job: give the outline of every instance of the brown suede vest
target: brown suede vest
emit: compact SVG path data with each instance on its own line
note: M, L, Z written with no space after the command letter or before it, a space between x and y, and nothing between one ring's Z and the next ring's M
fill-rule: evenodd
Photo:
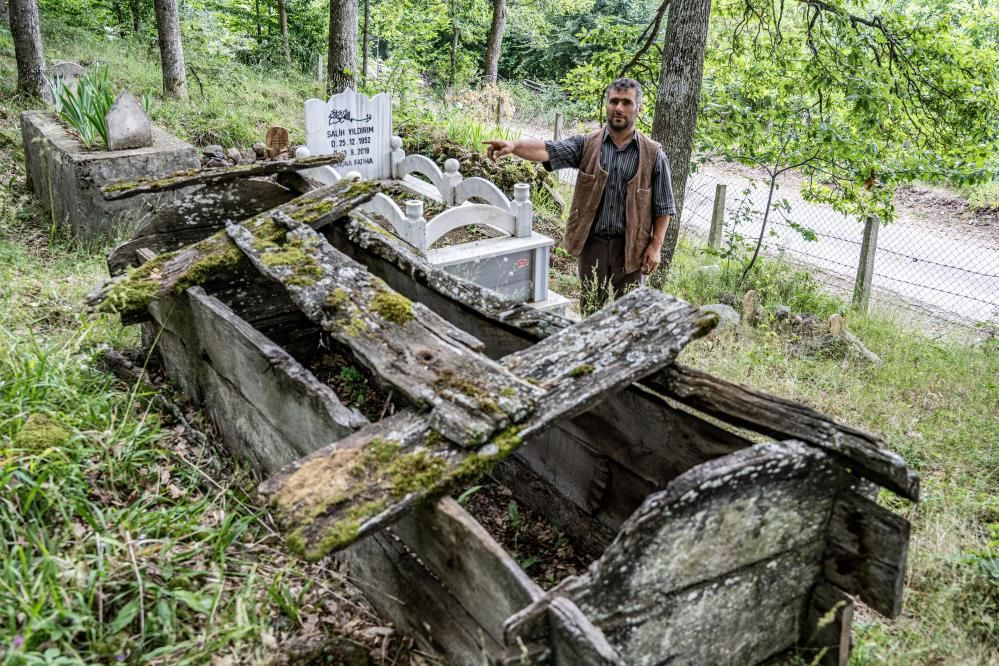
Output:
M652 181L659 145L636 130L638 140L639 160L635 175L627 184L626 195L625 235L626 247L625 270L629 273L640 270L643 253L651 239L653 226L652 211ZM588 134L584 141L579 170L563 245L573 256L578 256L584 247L602 200L608 174L601 166L600 162L604 128Z

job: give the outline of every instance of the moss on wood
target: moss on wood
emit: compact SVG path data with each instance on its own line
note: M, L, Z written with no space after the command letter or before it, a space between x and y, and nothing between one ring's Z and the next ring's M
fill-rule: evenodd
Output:
M381 318L398 325L404 325L413 319L413 311L412 302L404 296L395 292L384 290L380 290L371 301L371 307Z
M594 366L588 363L584 363L577 366L572 369L568 374L569 376L574 378L586 376L592 374L594 370Z

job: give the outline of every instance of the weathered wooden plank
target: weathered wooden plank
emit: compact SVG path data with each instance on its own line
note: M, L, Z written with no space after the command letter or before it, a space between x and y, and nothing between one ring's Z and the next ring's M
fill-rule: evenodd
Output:
M883 448L884 442L877 436L837 422L804 405L714 377L701 371L681 365L673 365L665 371L646 380L645 384L705 413L727 422L778 438L795 438L834 454L855 472L913 501L918 501L919 478L898 455Z
M518 454L534 448L536 439L532 439L527 447L521 447L518 452L499 462L490 472L490 476L515 491L518 503L541 516L552 525L562 530L571 541L579 554L591 560L597 559L614 539L615 531L601 520L603 514L590 515L562 491L556 488L540 470L535 469Z
M849 491L842 493L835 504L829 524L827 548L824 559L824 575L827 580L848 593L856 595L877 611L889 617L896 617L901 611L910 529L909 522L859 494Z
M233 245L223 230L193 245L185 247L178 251L161 255L124 275L106 282L86 298L90 309L117 313L124 316L142 313L150 302L171 293L178 293L191 286L199 285L246 261L243 254ZM284 238L285 228L273 221L272 214L320 227L342 217L355 207L367 200L377 191L377 186L369 182L344 181L316 190L293 200L272 211L262 213L245 222L242 226L263 242Z
M496 432L526 419L541 391L514 376L489 359L460 344L454 337L469 337L430 310L403 297L351 259L337 251L307 225L281 218L290 230L283 242L263 242L239 225L229 225L227 231L234 242L263 274L283 284L292 301L309 317L340 342L350 347L356 357L374 372L375 376L415 405L432 407L429 426L451 441L462 446L479 446Z
M124 242L112 249L107 258L110 275L115 276L121 274L128 268L141 263L136 257L137 248L147 247L157 254L175 251L186 245L200 241L222 228L225 222L243 220L290 201L295 195L292 191L273 182L257 180L245 180L217 185L204 186L171 206L159 210L148 222L138 229L132 239Z
M504 636L506 647L494 660L500 666L528 666L535 664L558 666L626 666L625 662L602 633L570 599L560 596L554 596L544 604L532 605L511 616L507 621Z
M193 169L179 171L161 178L146 178L122 180L111 182L101 187L101 193L104 198L111 201L129 198L147 193L171 191L194 185L220 184L246 178L272 175L285 172L301 170L339 163L343 160L343 154L329 154L296 159L256 162L252 164L217 168Z
M416 519L400 521L393 526L394 533L417 554L430 571L440 580L456 601L498 645L503 642L503 623L511 615L541 597L544 593L524 572L501 546L453 499L446 497L433 504L415 510Z
M815 586L811 594L801 635L801 647L798 651L808 663L824 666L844 666L848 663L851 647L851 631L854 606L852 599L836 587L822 582Z
M671 361L682 344L704 331L714 320L705 320L695 308L675 298L647 289L636 291L577 325L539 343L529 352L509 356L511 369L548 390L538 401L539 408L520 424L497 435L476 452L434 440L433 431L415 412L401 412L308 457L261 485L261 492L270 498L282 523L292 528L289 545L313 559L383 526L421 499L446 493L457 484L479 475L519 446L523 438L538 433L558 421L594 405L598 400ZM624 316L629 312L642 312L642 318Z
M880 438L837 422L804 406L769 394L715 378L676 364L642 382L654 390L728 423L781 439L796 438L836 454L854 473L874 481L910 499L918 499L918 476L895 454L886 450ZM486 354L499 357L527 347L534 341L572 324L560 315L532 313L485 289L439 272L429 270L424 261L359 213L354 212L350 223L330 232L337 245L387 280L396 289L427 304L461 327L473 333L486 344ZM678 413L679 421L700 421L696 416Z
M566 580L535 605L560 595L571 598L629 665L658 664L672 659L677 663L755 663L796 644L809 591L820 577L827 524L836 494L850 484L852 478L822 452L795 441L751 447L696 467L671 482L663 491L650 495L619 532L617 539L584 576Z
M359 413L342 405L330 388L318 380L287 353L229 310L225 305L199 288L191 288L185 296L173 297L152 306L155 318L168 331L183 338L187 362L174 370L184 378L185 388L200 398L213 394L208 411L217 413L216 423L229 430L231 437L258 469L271 473L333 439L338 439L366 425L368 421Z
M337 556L349 570L351 581L365 596L378 613L407 635L413 637L424 651L442 656L444 664L487 664L485 655L499 651L500 647L476 622L463 606L458 604L439 579L423 565L416 554L399 539L392 528L371 535L353 544ZM416 513L402 517L404 521L418 521ZM414 530L420 529L417 522Z

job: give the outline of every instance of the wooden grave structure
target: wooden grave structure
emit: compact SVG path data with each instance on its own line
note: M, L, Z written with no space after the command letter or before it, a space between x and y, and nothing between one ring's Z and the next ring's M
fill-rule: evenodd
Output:
M90 305L142 324L145 343L158 349L169 375L207 411L231 449L250 460L266 479L260 489L287 533L289 547L312 560L335 552L378 611L447 664L751 664L795 652L822 663L846 663L855 598L890 618L901 612L909 523L871 499L878 486L917 501L919 478L875 436L842 424L795 402L737 385L674 362L685 343L709 330L717 319L676 298L640 289L579 323L525 305L441 270L367 217L362 208L380 188L377 182L344 179L324 186L292 172L316 163L305 159L280 166L279 183L246 180L239 168L178 177L165 186L211 182L110 254L113 278L90 297ZM486 473L508 486L519 504L543 516L595 559L587 572L543 591L450 493ZM373 424L343 404L303 363L329 338L345 349L391 391L399 410Z

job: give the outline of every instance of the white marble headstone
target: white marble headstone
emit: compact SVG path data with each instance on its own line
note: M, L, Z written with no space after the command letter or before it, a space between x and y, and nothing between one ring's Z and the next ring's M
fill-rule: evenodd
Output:
M340 175L354 170L366 179L385 179L391 177L390 139L392 134L391 97L383 92L372 98L348 88L326 101L311 99L305 103L306 146L312 155L324 155L336 152L345 154L345 161L335 166Z
M123 90L118 95L106 116L106 120L108 128L108 149L113 151L150 146L153 142L151 124L143 108L133 96L127 91Z

